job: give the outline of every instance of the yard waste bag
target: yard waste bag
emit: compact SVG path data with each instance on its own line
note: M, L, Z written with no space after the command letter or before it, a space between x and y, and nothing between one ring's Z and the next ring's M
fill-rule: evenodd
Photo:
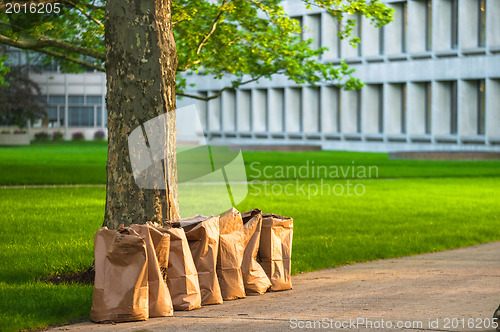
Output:
M93 298L90 317L93 322L118 322L142 320L147 320L149 316L149 306L147 256L146 244L139 234L130 228L121 228L117 230L111 230L103 227L96 232L94 248L95 252L95 276Z
M222 294L223 300L232 300L246 297L241 268L245 246L245 236L242 218L240 212L234 208L232 208L220 216L219 223L220 227L219 250L217 260L217 274Z
M272 285L270 290L274 291L287 290L292 288L291 277L291 257L293 230L293 219L288 217L272 214L263 214L262 219L262 229L260 243L259 253L261 264L270 280Z
M262 210L254 209L242 214L242 218L244 226L245 240L246 244L241 268L246 295L252 294L255 295L260 294L264 294L271 285L271 283L268 277L262 267L257 261L257 257L259 248L262 222Z
M167 220L164 228L160 227L157 228L160 232L170 234L170 249L168 261L167 278L167 283L172 300L174 310L191 310L201 307L201 295L197 271L186 236L184 229L178 227L180 223L169 223Z
M129 227L137 232L143 239L146 245L148 260L148 276L149 298L149 317L161 317L173 315L173 308L170 293L166 282L170 245L170 236L165 233L161 233L149 224L140 225L134 224Z
M189 245L198 274L199 283L201 292L202 305L217 304L223 303L222 295L217 276L216 271L217 258L219 246L219 216L212 216L208 217L198 215L191 218L187 218L179 220L180 224L184 228Z

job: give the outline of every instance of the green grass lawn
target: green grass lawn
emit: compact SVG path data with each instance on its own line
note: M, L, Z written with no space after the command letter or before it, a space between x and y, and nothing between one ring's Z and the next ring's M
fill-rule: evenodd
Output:
M24 147L0 147L0 185L62 184L106 184L106 176L107 142L97 142L69 142L37 143Z
M388 160L387 154L370 154L339 152L312 152L290 153L246 152L244 156L250 180L269 180L269 182L251 182L248 197L236 207L242 211L257 207L265 211L294 217L293 262L293 274L350 263L436 251L499 240L500 207L500 163L496 161L472 162L399 161ZM91 302L92 287L79 285L51 285L37 280L52 273L64 273L84 270L93 260L93 234L101 225L104 213L105 187L77 188L0 188L0 313L0 331L13 331L75 321L88 318ZM0 184L22 184L105 183L106 144L97 143L60 143L17 148L0 148ZM304 177L298 182L278 176L279 165L304 166L308 161L317 165L336 166L360 165L377 166L380 179L347 179ZM364 189L364 195L331 193L332 188L347 188L348 182ZM210 205L214 198L207 187L206 200L197 203ZM37 175L38 182L26 182L33 174ZM27 170L30 174L25 177L20 169ZM265 166L270 177L263 176Z
M252 180L272 180L278 171L277 167L283 166L302 167L329 167L333 166L342 167L346 170L348 166L377 166L379 178L438 177L469 177L500 176L500 161L434 161L390 160L387 153L365 153L321 151L317 152L243 152L248 177ZM59 142L55 143L40 143L25 147L0 147L0 185L61 184L106 184L106 160L107 146L106 142ZM284 171L284 177L280 176L278 180L283 180L293 178L293 173ZM309 174L308 178L314 179L319 177ZM348 173L345 178L351 178L352 174Z

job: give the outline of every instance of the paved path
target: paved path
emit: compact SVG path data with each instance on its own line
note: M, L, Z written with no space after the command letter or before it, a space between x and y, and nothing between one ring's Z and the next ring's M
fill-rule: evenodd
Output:
M123 323L114 325L104 325L87 322L53 329L52 331L166 331L278 331L299 330L299 326L317 328L305 330L321 330L320 322L331 330L341 330L342 323L347 331L455 331L459 330L478 331L495 331L491 328L485 329L485 324L491 323L491 317L500 302L500 242L486 244L448 251L394 259L382 260L302 274L293 277L294 290L249 297L234 301L228 301L221 305L209 306L189 312L175 312L174 317L154 318L144 322ZM476 328L468 328L468 323L474 323ZM403 328L396 328L399 321ZM393 329L387 328L391 322Z

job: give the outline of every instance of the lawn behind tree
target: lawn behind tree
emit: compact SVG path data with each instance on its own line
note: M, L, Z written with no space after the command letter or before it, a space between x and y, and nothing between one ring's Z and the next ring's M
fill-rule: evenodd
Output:
M250 184L248 197L236 207L242 211L254 208L294 217L292 268L294 274L343 264L443 250L499 240L500 161L412 161L390 160L386 154L337 152L244 152ZM0 246L0 331L11 331L64 323L88 318L91 302L92 287L87 285L51 285L38 280L53 273L66 273L80 271L90 265L93 259L93 235L102 223L105 199L105 186L94 187L18 188L0 188L1 237ZM74 143L63 142L0 149L0 185L51 184L105 184L106 144L93 142ZM297 180L281 176L280 166L316 165L343 167L355 165L377 166L379 177L361 178L348 175L344 178L304 176ZM365 192L361 195L311 192L310 188L347 188L348 180L352 185L362 184ZM210 188L207 193L201 204L211 204ZM282 188L289 188L293 195L286 194Z

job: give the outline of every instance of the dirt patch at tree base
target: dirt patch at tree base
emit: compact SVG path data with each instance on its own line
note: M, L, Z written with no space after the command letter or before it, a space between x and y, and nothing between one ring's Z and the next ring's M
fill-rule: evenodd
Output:
M57 285L63 283L76 283L92 285L94 284L95 270L93 265L86 270L74 273L70 273L66 274L58 275L53 274L48 277L38 279L41 281L45 281Z

